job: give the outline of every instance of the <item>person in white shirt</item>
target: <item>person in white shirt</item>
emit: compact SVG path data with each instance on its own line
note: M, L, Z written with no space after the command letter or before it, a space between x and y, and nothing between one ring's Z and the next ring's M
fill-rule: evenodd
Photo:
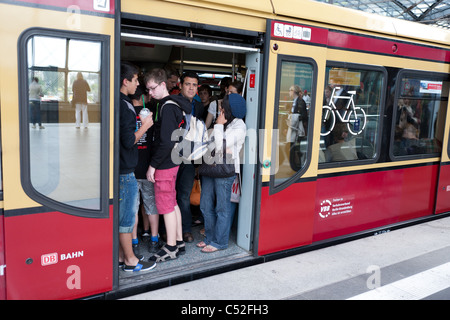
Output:
M205 233L205 240L198 243L197 247L201 248L202 252L209 253L228 248L229 237L232 221L232 214L230 198L232 185L237 173L240 171L240 151L244 143L246 134L246 126L243 120L246 114L246 103L244 98L238 94L233 93L224 97L220 111L220 113L216 120L212 134L215 144L215 155L227 162L223 165L233 164L230 174L224 177L217 177L211 174L207 175L202 173L202 166L206 165L204 162L199 168L199 174L202 175L202 183L200 207L204 217ZM216 167L221 166L217 162Z
M41 115L40 104L41 98L43 95L41 85L37 82L39 82L37 77L33 77L32 81L29 87L29 97L31 113L31 119L32 127L36 129L36 124L38 124L40 129L44 129L46 127L42 126L41 119Z

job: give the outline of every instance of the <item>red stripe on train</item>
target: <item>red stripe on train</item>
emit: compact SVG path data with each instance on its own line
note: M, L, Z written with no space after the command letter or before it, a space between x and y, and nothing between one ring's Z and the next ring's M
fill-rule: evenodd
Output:
M436 195L436 185L439 166L435 165L426 166L322 178L314 182L295 183L286 189L273 195L269 195L269 187L262 187L258 254L262 255L309 244L318 241L345 235L433 214Z

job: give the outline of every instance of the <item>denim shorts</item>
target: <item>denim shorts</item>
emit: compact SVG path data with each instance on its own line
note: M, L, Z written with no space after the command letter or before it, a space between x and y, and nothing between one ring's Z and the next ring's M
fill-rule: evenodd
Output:
M119 233L131 233L133 230L135 222L135 218L138 207L138 185L133 172L128 174L120 174L120 183L119 206Z
M140 198L142 198L144 208L147 215L154 215L158 214L158 213L155 202L155 197L154 184L146 179L137 179L138 186L140 193L140 197L136 198L138 199L138 207L140 203Z

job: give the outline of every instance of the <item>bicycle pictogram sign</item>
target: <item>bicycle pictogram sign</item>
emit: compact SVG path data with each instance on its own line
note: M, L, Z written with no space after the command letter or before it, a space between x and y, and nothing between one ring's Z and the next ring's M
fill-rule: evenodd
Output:
M335 87L333 89L329 104L323 106L322 123L326 125L325 131L320 133L321 136L327 136L334 128L336 121L336 115L342 123L347 123L347 127L349 132L354 135L360 134L364 130L367 120L365 112L361 107L355 107L354 98L356 91L347 91L351 96L335 96L336 90L340 90L340 87ZM347 104L344 110L344 114L341 115L335 104L335 100L339 99L348 100Z

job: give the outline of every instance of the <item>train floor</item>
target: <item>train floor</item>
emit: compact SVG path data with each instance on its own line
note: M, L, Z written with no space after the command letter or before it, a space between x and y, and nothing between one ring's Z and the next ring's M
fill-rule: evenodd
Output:
M204 225L192 226L192 234L195 240L190 243L186 243L186 253L180 256L176 259L164 262L159 262L155 268L147 272L137 273L127 272L120 270L119 275L119 285L122 289L126 287L132 287L138 282L156 283L171 278L202 271L206 269L228 264L231 264L236 261L248 258L250 259L251 253L243 249L236 244L235 228L232 229L228 248L224 250L220 250L212 253L203 253L200 248L196 247L196 244L204 239L200 232ZM148 243L139 239L139 247L135 249L135 253L144 255L145 262L153 254L148 251Z
M364 300L450 300L450 217L446 217L359 239L244 268L128 297L129 300L188 300L201 306L201 300L246 300L256 304L258 300L345 300L349 299ZM190 303L186 301L185 308Z

